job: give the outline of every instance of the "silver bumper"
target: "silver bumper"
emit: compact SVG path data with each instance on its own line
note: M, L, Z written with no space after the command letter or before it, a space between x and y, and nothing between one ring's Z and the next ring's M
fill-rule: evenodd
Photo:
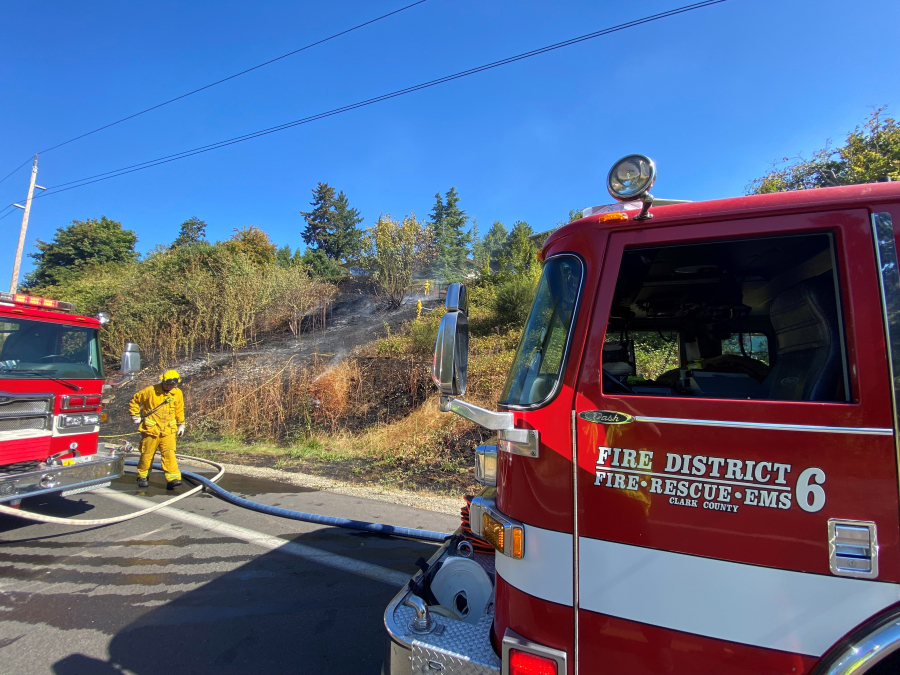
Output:
M0 473L0 503L57 492L70 493L85 491L105 485L124 474L124 456L106 450L101 447L96 454L86 457L74 464L63 466L48 466L42 463L37 469L18 473Z
M408 628L415 616L415 610L403 603L410 593L409 588L404 588L392 599L385 612L384 621L389 637L389 642L382 671L383 675L443 674L499 675L501 664L490 643L490 632L494 617L492 601L484 616L474 625L441 616L433 616L437 626L434 632L426 635L413 634ZM476 555L476 560L494 577L493 556ZM445 543L429 560L430 566L446 555L448 544ZM423 575L419 571L413 578L417 579Z

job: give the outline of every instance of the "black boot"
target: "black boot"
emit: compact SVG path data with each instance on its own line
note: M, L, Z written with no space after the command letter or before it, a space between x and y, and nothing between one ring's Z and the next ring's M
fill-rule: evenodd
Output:
M175 480L168 481L167 486L167 490L173 490L177 487L181 486L183 482L179 479L175 479Z
M138 476L137 481L137 486L140 488L145 488L149 486L149 478L148 476L142 477Z

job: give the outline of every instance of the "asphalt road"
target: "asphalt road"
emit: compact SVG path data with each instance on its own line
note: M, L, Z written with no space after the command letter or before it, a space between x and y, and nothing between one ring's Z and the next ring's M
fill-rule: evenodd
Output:
M67 528L0 516L0 672L13 674L98 675L278 674L379 673L384 646L383 610L415 568L415 560L436 550L433 544L312 525L245 511L205 494L180 501L178 505L128 522L100 528ZM384 502L317 491L260 479L226 475L220 484L228 490L261 502L298 510L447 532L455 530L459 518ZM153 473L150 489L138 490L131 474L112 484L116 494L86 493L69 498L49 497L23 501L26 510L67 517L102 518L137 510L138 499L157 501L167 498L162 475Z

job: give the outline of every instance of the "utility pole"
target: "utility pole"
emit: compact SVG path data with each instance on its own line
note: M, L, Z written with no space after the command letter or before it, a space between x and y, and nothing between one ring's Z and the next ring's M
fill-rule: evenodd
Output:
M25 205L13 204L13 205L24 210L23 217L13 269L10 290L13 294L17 292L21 259L23 251L30 212L33 194L35 187L42 190L47 189L35 184L37 173L38 156L35 155L31 174L30 183Z

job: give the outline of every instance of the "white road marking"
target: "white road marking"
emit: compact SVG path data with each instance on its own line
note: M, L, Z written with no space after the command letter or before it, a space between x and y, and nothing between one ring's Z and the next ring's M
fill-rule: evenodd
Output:
M168 507L154 513L243 541L268 550L277 550L313 562L397 587L404 587L410 578L408 574L294 542L288 541L275 536L186 511L175 507ZM154 503L149 500L104 488L94 492L105 497L141 509Z

